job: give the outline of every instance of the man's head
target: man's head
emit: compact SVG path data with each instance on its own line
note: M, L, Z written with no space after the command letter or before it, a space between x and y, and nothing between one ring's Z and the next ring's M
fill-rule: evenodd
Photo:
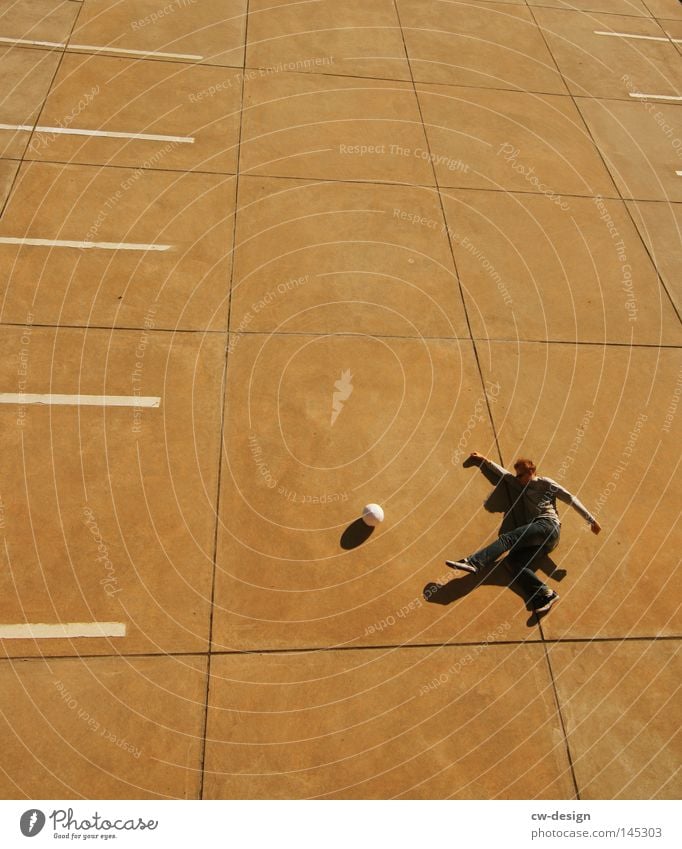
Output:
M536 467L532 460L524 458L519 458L514 464L515 475L520 484L525 485L535 477Z

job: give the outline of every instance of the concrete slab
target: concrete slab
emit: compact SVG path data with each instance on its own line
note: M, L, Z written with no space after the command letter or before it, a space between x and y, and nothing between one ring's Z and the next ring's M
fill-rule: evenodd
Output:
M0 0L0 48L15 88L0 123L33 122L50 85L39 69L63 63L42 117L67 129L146 132L151 138L53 136L17 171L28 133L0 149L0 530L4 563L0 575L0 705L5 721L1 793L28 798L192 798L200 793L202 721L209 714L207 797L576 798L565 728L582 797L678 796L672 676L665 651L682 637L676 576L679 557L680 334L672 314L679 263L678 205L660 203L680 185L678 103L629 98L682 50L682 5L672 0L491 0L469 3L250 0L246 56L246 0L159 3L155 0ZM538 569L562 599L541 622L529 613L504 564L474 577L450 572L442 561L469 553L495 536L502 517L483 508L492 486L478 471L460 466L472 449L509 464L524 454L581 498L605 526L598 537L565 505L561 545ZM596 97L577 101L612 110L603 128L587 124L565 85L568 78ZM586 21L607 29L666 35L596 44ZM370 534L357 518L369 501L382 503L387 519ZM594 140L604 152L638 191L622 198ZM533 21L581 22L560 27L547 50ZM405 40L412 51L420 103L406 66ZM607 55L613 71L592 71L593 55ZM238 221L235 145L241 121ZM492 75L523 90L494 90ZM682 94L676 69L666 93ZM424 65L446 76L421 79ZM160 406L134 407L144 395Z
M682 205L656 202L628 202L628 207L639 231L650 252L670 297L678 310L682 309L682 283L679 277L679 269L682 265Z
M541 191L592 196L597 193L607 196L614 194L615 189L576 108L569 97L419 84L417 89L439 185L445 187L491 188L535 192Z
M111 4L110 0L88 0L83 6L70 41L70 49L93 53L92 46L100 51L121 55L131 52L142 54L145 58L166 61L193 61L213 65L242 67L244 62L244 46L247 2L243 0L204 0L198 3L183 3L160 5L158 0L129 0L124 4Z
M7 200L20 163L18 161L0 160L0 209L2 209Z
M442 3L437 0L399 0L398 6L413 74L416 81L553 93L566 93L566 88L529 9L522 5L490 3L475 7L465 2Z
M71 135L64 131L34 133L28 153L28 159L108 165L153 167L186 171L195 170L225 173L236 173L241 89L241 73L229 69L176 64L171 68L162 63L128 58L66 54L40 118L40 126L72 130L91 131L92 135ZM143 138L107 137L106 133L140 134Z
M659 19L658 22L663 29L666 35L672 39L679 53L682 49L682 8L680 11L676 11L678 15L678 19Z
M249 21L246 65L251 68L272 68L284 70L407 80L411 79L400 28L393 0L375 0L371 4L358 0L348 0L342 4L324 0L311 4L293 4L287 0L251 0L249 7Z
M676 174L676 170L682 170L682 114L677 106L654 101L639 103L578 98L577 103L623 197L632 199L682 201L682 178Z
M106 658L0 661L0 696L4 743L3 768L0 778L0 790L4 799L63 798L88 799L131 799L198 798L201 739L204 714L206 659L198 657Z
M563 525L562 542L550 558L568 573L560 585L550 582L563 599L542 622L544 634L551 639L679 636L682 631L677 594L672 589L682 536L678 520L680 486L676 468L679 463L680 418L677 412L681 380L678 350L621 346L510 344L490 342L487 347L479 345L482 367L486 378L500 384L499 401L492 412L503 456L509 465L518 455L535 459L539 474L551 477L579 497L604 527L599 537L590 533L586 522L568 506L560 507Z
M588 644L553 644L548 649L572 756L572 760L582 799L678 799L681 791L678 766L682 755L676 721L680 674L680 643L676 641L602 643L593 641Z
M543 650L540 646L488 646L391 651L331 652L268 655L224 656L212 660L216 686L212 687L207 731L206 798L571 798L572 781Z
M661 19L682 19L682 10L678 2L671 0L646 0L647 5L653 15Z
M317 183L283 179L242 177L240 185L235 276L229 325L233 331L265 331L335 333L346 332L401 336L468 336L468 331L438 195L433 189L390 185L327 182Z
M187 329L225 329L227 321L227 292L231 260L235 178L198 174L182 174L144 169L103 168L32 163L23 165L0 226L0 238L60 240L111 245L150 245L167 249L88 248L25 244L0 244L3 321L23 322L28 311L33 313L35 323L93 326L143 327L149 303L157 302L156 327Z
M3 68L3 80L4 94L0 107L0 124L15 125L20 127L33 125L38 116L59 63L59 53L21 48L0 48L0 62ZM0 129L0 157L16 158L20 159L23 155L30 138L30 130L13 129Z
M677 96L682 89L682 74L678 53L662 31L660 26L654 19L626 17L611 14L601 15L585 12L559 11L537 8L534 14L571 92L578 95L629 99L631 94L640 93ZM598 34L598 32L628 33L647 37L634 39Z
M489 577L479 588L479 580L456 577L443 561L475 550L495 534L502 516L486 513L480 505L492 488L481 475L460 467L475 441L481 451L495 451L486 411L500 388L490 384L484 395L470 343L349 335L281 336L243 335L228 354L227 424L223 469L213 637L215 649L242 649L343 646L523 639L537 634L520 597L509 588L505 569ZM385 523L359 545L352 525L369 502L381 503L386 513ZM434 595L433 582L449 586Z
M449 190L443 193L449 232L464 289L472 331L477 338L633 343L638 344L682 344L682 329L638 233L622 201L568 197L560 201L543 195Z
M278 73L267 77L246 78L240 168L242 173L275 176L410 183L421 185L433 185L434 179L416 97L412 84L315 74Z
M0 623L120 622L128 628L126 637L0 640L2 655L18 656L190 651L206 650L212 565L220 423L220 394L224 345L222 337L153 333L153 306L149 306L149 329L141 331L58 330L34 327L29 314L24 327L5 327L0 335L3 393L160 397L157 408L0 403L5 445L1 460L4 547L0 583Z
M53 43L63 43L67 41L81 5L67 0L0 0L0 37L4 39L17 39L33 41L43 41Z
M526 0L529 7L542 7L549 7L573 10L581 10L591 12L604 12L624 15L649 17L650 13L646 6L651 7L651 2L639 0Z

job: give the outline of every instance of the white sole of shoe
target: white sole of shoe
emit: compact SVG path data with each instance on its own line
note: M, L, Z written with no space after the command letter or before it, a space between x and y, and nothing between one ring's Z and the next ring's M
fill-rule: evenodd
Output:
M545 605L539 608L535 608L534 611L536 613L543 613L549 611L554 604L559 601L559 596L557 595L547 601Z
M475 574L478 570L475 566L461 561L454 561L446 560L445 562L448 567Z

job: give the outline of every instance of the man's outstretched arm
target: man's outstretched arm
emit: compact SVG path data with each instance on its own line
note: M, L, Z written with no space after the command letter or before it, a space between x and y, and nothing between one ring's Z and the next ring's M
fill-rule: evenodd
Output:
M550 480L551 487L557 499L573 507L590 525L592 532L596 534L600 533L601 527L597 520L592 515L577 497L564 488L556 482Z
M493 461L486 458L477 452L472 452L464 463L465 467L477 465L486 478L492 483L496 485L503 480L517 484L516 478L514 474Z

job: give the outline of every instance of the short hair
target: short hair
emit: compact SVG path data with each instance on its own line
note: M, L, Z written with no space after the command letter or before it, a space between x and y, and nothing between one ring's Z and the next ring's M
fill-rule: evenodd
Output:
M535 475L536 467L533 461L529 459L525 458L519 458L514 464L515 469L522 467Z

